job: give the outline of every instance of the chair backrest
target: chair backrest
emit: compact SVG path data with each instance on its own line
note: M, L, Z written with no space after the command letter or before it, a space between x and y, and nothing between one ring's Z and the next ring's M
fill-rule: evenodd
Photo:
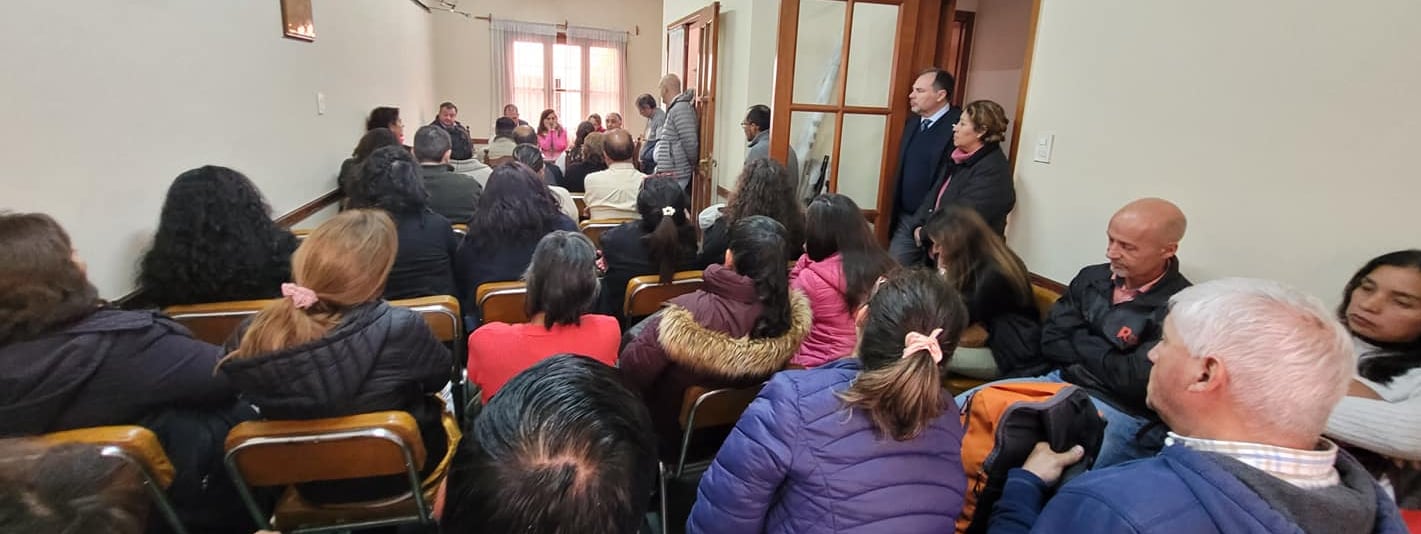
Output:
M290 231L298 241L304 241L309 235L312 231L312 229L291 229Z
M622 218L616 218L614 219L592 219L584 220L579 223L579 227L582 233L590 239L596 247L600 248L600 238L604 232L634 219Z
M141 468L162 488L167 488L173 481L175 470L156 436L152 431L140 426L102 426L76 429L45 434L40 438L45 442L53 444L70 443L82 443L100 447L104 456L115 456L136 464Z
M635 277L629 280L626 288L624 300L624 316L629 318L649 315L656 312L662 304L672 298L699 290L704 286L703 271L696 270L676 272L671 282L664 284L660 283L660 275L648 275Z
M172 306L165 309L164 313L189 329L195 338L218 345L224 344L237 329L243 320L254 315L274 300L262 300L235 301Z
M492 282L479 285L476 291L476 302L481 314L482 323L498 322L515 323L526 323L529 319L525 310L525 305L527 290L526 283L519 281L510 281L506 282Z
M763 383L749 387L736 389L709 389L698 386L693 386L686 389L683 395L683 402L679 422L684 431L735 424L746 409L762 389Z
M409 309L420 314L439 341L448 343L462 340L463 325L460 307L457 299L451 296L440 295L390 301L390 305Z
M1051 289L1036 284L1032 284L1032 289L1037 308L1040 313L1043 320L1049 315L1051 309L1057 300L1061 298L1061 293Z
M468 231L468 225L463 223L453 223L452 226L452 230L461 237L467 235Z
M574 202L580 218L586 216L587 212L585 200L585 193L579 192L572 192L570 195Z
M334 480L403 474L419 470L425 461L425 452L417 424L407 412L385 411L326 419L274 421L250 421L239 424L230 431L225 443L226 462L247 486L273 486L325 480Z

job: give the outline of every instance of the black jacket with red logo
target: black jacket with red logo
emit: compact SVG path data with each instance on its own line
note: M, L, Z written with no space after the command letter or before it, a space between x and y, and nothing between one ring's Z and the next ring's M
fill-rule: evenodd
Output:
M1127 302L1113 304L1114 285L1108 263L1084 267L1071 282L1067 291L1052 309L1041 331L1042 355L1052 366L1061 370L1063 379L1088 390L1094 397L1104 400L1119 409L1141 417L1151 413L1145 402L1146 390L1152 365L1147 354L1161 338L1170 297L1192 283L1180 273L1178 259L1171 259L1165 274L1154 286Z

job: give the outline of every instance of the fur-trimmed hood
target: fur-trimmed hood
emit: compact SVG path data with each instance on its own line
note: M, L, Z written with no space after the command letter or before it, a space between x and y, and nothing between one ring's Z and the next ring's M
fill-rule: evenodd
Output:
M659 326L658 339L668 360L699 373L706 373L730 379L764 377L783 369L797 350L812 326L812 312L808 301L799 291L791 290L790 295L791 327L779 337L752 339L748 336L733 337L721 331L708 328L699 323L688 308L672 303L665 310Z

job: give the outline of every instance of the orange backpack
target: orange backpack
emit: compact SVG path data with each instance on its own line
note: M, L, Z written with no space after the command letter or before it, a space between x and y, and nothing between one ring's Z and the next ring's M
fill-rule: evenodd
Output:
M994 503L1000 497L1009 469L1022 466L1037 442L1046 441L1057 451L1063 451L1079 443L1086 449L1086 457L1070 470L1074 474L1090 467L1099 451L1105 424L1088 395L1074 385L1056 382L1001 382L982 387L967 400L962 413L963 435L961 457L968 481L963 508L956 524L957 534L986 533Z

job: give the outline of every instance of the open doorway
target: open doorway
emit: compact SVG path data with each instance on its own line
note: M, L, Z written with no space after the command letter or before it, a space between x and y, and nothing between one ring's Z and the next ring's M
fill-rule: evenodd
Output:
M954 73L958 80L953 103L960 105L976 100L992 100L1001 105L1008 117L1014 117L1007 131L1007 140L1003 145L1014 164L1017 144L1016 133L1019 129L1030 61L1029 56L1034 36L1034 22L1038 0L941 0L944 9L939 24L939 35L946 38L940 43L937 64ZM955 5L950 19L946 12L948 3Z

